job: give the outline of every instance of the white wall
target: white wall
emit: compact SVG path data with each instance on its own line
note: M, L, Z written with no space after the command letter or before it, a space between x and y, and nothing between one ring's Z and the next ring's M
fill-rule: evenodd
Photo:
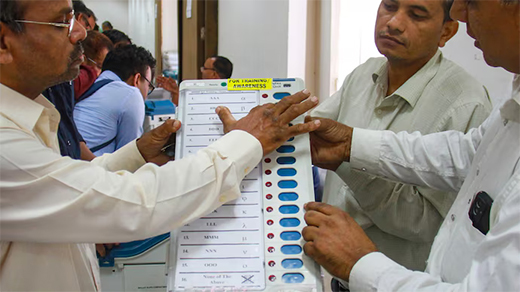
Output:
M163 0L162 3L162 51L178 51L178 15L177 0Z
M307 38L306 34L307 28L307 1L299 0L289 0L288 31L288 56L287 73L288 77L305 79L306 59L306 48Z
M153 33L155 29L155 7L154 0L83 0L87 7L94 11L98 20L98 25L101 26L102 22L107 20L111 22L114 28L126 33L132 40L134 44L145 47L155 56L155 33ZM175 1L173 0L164 0L167 1Z
M155 31L156 9L154 0L129 0L129 6L128 10L130 22L127 34L131 37L133 44L144 47L155 57Z
M129 5L128 0L83 0L86 6L93 11L98 19L98 24L101 28L101 23L107 20L111 22L114 28L122 31L128 34L129 26Z
M288 20L289 0L219 0L219 43L218 54L229 58L234 65L233 78L258 77L287 77L288 51Z
M375 45L374 38L375 21L380 0L364 0L362 1L341 1L340 9L338 39L338 54L337 59L339 65L336 86L336 91L340 88L345 78L351 71L371 57L376 57L381 56Z

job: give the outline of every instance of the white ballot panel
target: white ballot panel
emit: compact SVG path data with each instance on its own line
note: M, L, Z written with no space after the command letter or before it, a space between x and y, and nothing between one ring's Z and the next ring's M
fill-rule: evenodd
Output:
M305 224L303 204L314 199L313 182L308 135L301 135L291 139L275 151L263 158L262 162L249 173L241 183L241 197L225 204L216 210L172 232L168 273L168 291L322 291L321 279L318 266L303 253L303 241L301 232ZM215 112L215 108L220 105L227 106L237 120L245 116L252 108L265 103L274 102L304 89L302 79L262 79L264 89L247 88L247 81L258 81L251 79L230 79L226 80L209 80L183 81L180 86L180 100L176 115L183 125L177 133L176 154L177 159L194 154L217 140L223 135L223 126ZM245 90L233 90L232 85L244 86ZM303 122L303 117L298 117L293 123Z

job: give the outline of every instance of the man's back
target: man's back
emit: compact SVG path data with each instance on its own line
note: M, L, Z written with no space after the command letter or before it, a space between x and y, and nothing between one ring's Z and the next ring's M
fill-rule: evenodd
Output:
M64 156L69 156L75 159L81 159L80 143L83 139L79 133L77 128L73 120L74 96L73 86L72 86L71 82L66 82L48 88L42 93L56 108L60 113L60 124L58 130L58 136L61 154Z
M445 58L438 52L430 61L391 95L386 96L388 79L386 58L371 59L354 70L346 79L341 89L312 112L313 116L331 118L345 124L367 129L418 132L425 134L447 130L466 131L481 124L491 111L491 106L485 89L464 70ZM400 263L412 269L423 270L434 237L454 199L456 194L436 191L430 189L395 183L350 170L347 164L342 164L335 173L328 171L325 186L324 201L348 211L365 230L381 251Z
M96 82L103 80L109 79L114 81L102 87L89 97L77 103L74 110L74 119L79 130L86 142L88 147L92 149L107 142L111 142L105 147L93 153L96 155L101 155L105 153L110 153L120 148L129 142L141 136L143 131L144 111L144 105L143 98L138 89L129 85L122 81L117 75L110 71L104 71L97 80Z

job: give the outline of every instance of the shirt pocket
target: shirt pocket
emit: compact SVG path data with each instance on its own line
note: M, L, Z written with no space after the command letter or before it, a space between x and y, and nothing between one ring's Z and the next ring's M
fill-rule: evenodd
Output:
M472 222L469 217L468 210L464 209L465 213L459 214L458 222L454 222L457 224L448 240L449 244L443 256L442 277L446 282L453 283L460 282L469 272L471 264L478 246L485 239L485 235L476 228L472 226ZM449 216L447 220L452 220Z

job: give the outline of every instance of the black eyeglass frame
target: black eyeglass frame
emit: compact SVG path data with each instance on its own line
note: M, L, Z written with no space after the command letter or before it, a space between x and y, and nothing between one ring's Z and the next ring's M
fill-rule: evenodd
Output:
M140 76L149 83L149 88L148 95L149 95L155 90L156 86L149 80L143 75Z

